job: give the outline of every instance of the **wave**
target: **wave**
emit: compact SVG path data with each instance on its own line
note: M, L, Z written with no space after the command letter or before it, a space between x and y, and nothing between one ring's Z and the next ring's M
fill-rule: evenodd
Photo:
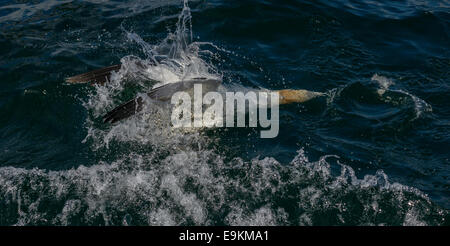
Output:
M352 168L340 163L340 175L333 175L331 165L326 159L335 158L325 156L314 162L309 161L301 149L289 165L282 165L273 158L257 159L247 162L237 158L229 162L212 150L196 151L179 151L157 161L152 154L143 155L131 154L111 163L102 162L90 167L81 166L76 169L61 171L31 170L9 167L0 168L0 192L2 197L1 214L0 224L21 225L218 225L317 225L325 224L342 225L350 224L367 225L438 225L443 223L447 212L434 206L426 195L416 189L396 183L391 183L382 170L358 180Z

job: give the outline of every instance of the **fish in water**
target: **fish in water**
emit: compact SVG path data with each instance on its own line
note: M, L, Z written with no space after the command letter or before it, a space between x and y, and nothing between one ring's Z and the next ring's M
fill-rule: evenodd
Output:
M201 78L193 78L163 85L153 89L148 92L147 95L150 99L160 101L169 101L174 93L182 91L189 91L193 89L195 84L201 84L205 91L216 91L221 84L221 79L199 77ZM137 97L115 108L103 116L103 123L114 123L123 119L125 119L139 112L143 109L144 101L143 97ZM113 65L75 76L66 78L66 82L71 83L80 83L103 84L109 81L109 78L112 72L120 71L121 65ZM298 89L285 89L281 90L268 91L278 93L279 97L279 104L302 103L312 99L316 97L325 95L324 93ZM143 68L145 67L143 64L139 63L137 65Z

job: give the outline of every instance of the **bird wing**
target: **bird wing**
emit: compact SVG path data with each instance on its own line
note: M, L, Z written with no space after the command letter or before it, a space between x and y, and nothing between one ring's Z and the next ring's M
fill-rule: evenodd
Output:
M112 72L116 72L120 70L121 66L122 65L113 65L111 66L110 66L99 69L85 73L70 77L66 78L65 81L69 83L86 83L90 82L93 84L97 83L99 84L103 84L108 81L110 76Z
M202 84L202 86L206 86L209 91L216 89L221 84L221 80L216 79L196 78L195 79L182 81L174 83L170 83L153 89L147 93L150 99L161 101L168 101L174 93L181 91L185 91L189 90L193 88L195 84ZM142 97L137 97L115 108L103 116L103 123L114 123L121 120L129 117L141 111L143 108L144 101Z

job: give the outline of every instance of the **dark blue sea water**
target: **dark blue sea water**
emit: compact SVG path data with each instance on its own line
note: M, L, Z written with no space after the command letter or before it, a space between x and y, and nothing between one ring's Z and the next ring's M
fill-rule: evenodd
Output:
M366 0L266 1L214 0L192 1L183 9L183 1L132 0L128 1L55 1L17 1L1 0L0 9L0 225L448 225L450 202L450 2L429 0L373 1ZM249 128L212 129L181 132L173 132L158 121L163 115L146 113L112 125L102 123L101 116L113 108L154 86L157 80L165 82L188 75L206 75L222 76L224 85L236 88L305 89L323 92L328 95L302 104L281 105L280 110L280 133L275 139L259 139L259 129ZM121 62L123 67L105 86L69 85L63 81L67 77ZM172 54L170 61L180 66L155 66L146 77L133 65L135 60L148 61L156 56Z

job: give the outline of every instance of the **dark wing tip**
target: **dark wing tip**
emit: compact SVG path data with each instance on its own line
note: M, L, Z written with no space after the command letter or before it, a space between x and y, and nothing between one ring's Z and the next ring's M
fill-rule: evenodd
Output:
M74 76L66 78L65 81L68 83L88 83L86 82L97 83L102 84L108 81L111 72L120 70L121 65L111 65L113 66L106 67L92 71Z
M169 83L153 89L147 93L147 96L153 100L164 101L170 100L170 98L175 92L189 89L193 87L195 83L202 83L206 85L212 85L217 88L221 82L220 80L208 80L205 78L195 78L197 79L186 81L182 81L174 83ZM103 117L103 123L114 123L121 120L129 117L142 110L144 101L142 97L138 97L119 106L115 108L104 116Z
M103 116L103 123L114 123L121 120L129 117L141 111L143 107L143 97L138 97L125 103L115 108ZM153 89L147 93L148 97L157 100L163 101L168 100L170 95L172 95L173 91L173 86L177 87L178 86L183 85L181 81L180 83L168 84L164 85L157 88Z
M102 117L104 123L114 123L121 120L129 117L142 110L143 103L143 99L140 97L137 98L132 100L115 108Z

